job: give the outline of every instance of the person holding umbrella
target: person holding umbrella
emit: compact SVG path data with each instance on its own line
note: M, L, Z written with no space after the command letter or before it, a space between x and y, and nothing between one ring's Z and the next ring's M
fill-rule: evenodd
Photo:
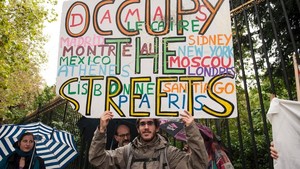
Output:
M210 137L201 132L202 137L203 136L205 144L208 154L209 160L209 164L207 169L234 169L234 168L228 156L227 155L226 150L222 145L216 138L216 137L214 133L212 133L212 137Z
M227 155L225 148L222 145L218 140L216 136L209 127L199 124L198 123L198 127L201 134L204 140L205 145L208 155L208 165L207 169L234 169L234 168L228 156ZM190 149L188 145L186 143L183 148L183 150L189 153L190 151Z
M186 127L185 128L187 135L188 144L191 150L191 153L187 153L173 146L170 146L166 138L165 138L158 133L159 129L159 120L157 119L149 118L137 119L136 126L139 134L130 144L120 147L115 150L105 150L106 140L106 131L108 123L113 117L113 113L109 111L105 111L100 118L100 125L96 130L93 137L89 152L89 160L91 164L100 169L105 168L137 169L144 168L157 168L161 169L165 168L172 169L207 169L208 158L203 139L197 128L192 115L186 111L180 115L182 120Z
M6 158L2 159L0 162L0 168L3 169L45 169L44 160L41 158L35 155L35 143L33 134L29 132L27 132L22 135L21 136L19 140L14 144L15 150L11 155Z

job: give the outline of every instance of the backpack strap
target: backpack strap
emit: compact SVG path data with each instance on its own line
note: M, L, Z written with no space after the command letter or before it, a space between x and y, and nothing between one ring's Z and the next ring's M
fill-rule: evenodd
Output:
M126 166L126 169L130 169L131 167L133 155L132 156L131 150L132 146L130 142L128 145L124 146L124 151L123 158L125 162Z
M169 165L167 157L167 148L169 147L166 147L162 150L160 150L160 169L169 169Z
M159 161L160 166L158 167L161 169L170 169L167 157L167 148L169 147L166 147L161 150L160 149L159 156L156 158L151 158L133 159L133 155L131 151L132 147L131 143L128 144L128 145L124 147L124 151L123 158L125 162L126 166L126 169L131 169L131 166L133 162L144 162L145 165L147 163L145 162L158 161Z
M131 161L136 162L147 162L158 161L161 159L157 158L143 158L139 159L134 159Z
M164 151L164 155L165 159L164 160L166 163L165 162L166 166L165 167L164 165L165 169L170 169L169 165L170 167L167 157L167 148L169 147L165 147Z

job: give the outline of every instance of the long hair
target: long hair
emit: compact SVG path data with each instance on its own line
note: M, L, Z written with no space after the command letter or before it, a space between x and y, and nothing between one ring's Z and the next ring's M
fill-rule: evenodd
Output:
M205 146L209 157L211 157L214 161L215 157L215 151L220 150L221 150L225 152L227 152L227 151L223 145L219 143L219 141L217 139L215 134L213 134L213 138L210 138L204 134L200 132L204 140Z
M35 140L33 143L33 147L31 151L32 151L32 154L30 158L29 168L34 165L34 160L33 159L35 158L33 158L36 152L35 153L36 149L35 151L36 146L35 148L36 144L35 146ZM23 134L22 134L19 140L18 141L18 148L21 143L22 139L26 136L32 136L32 137L34 141L34 137L33 133L27 132Z

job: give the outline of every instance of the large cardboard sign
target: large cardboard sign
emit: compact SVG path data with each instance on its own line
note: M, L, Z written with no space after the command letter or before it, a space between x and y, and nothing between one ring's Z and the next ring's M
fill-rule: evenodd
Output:
M63 3L61 30L60 34L57 76L57 94L68 100L73 106L77 110L86 117L98 118L103 111L110 110L115 113L115 118L130 118L145 117L168 118L178 117L180 112L187 110L196 118L237 117L234 59L233 54L229 0L217 0L211 1L201 0L103 0L101 1L67 1Z

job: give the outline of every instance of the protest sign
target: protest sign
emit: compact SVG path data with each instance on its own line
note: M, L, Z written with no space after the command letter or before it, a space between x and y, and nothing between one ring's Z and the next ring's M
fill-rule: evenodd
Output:
M234 59L233 54L229 0L202 1L198 0L134 0L120 1L105 0L101 1L65 1L63 7L59 46L57 82L57 94L68 100L76 110L87 117L98 118L103 111L110 110L115 113L114 117L119 118L155 117L157 118L177 117L182 110L188 110L196 118L237 117Z

